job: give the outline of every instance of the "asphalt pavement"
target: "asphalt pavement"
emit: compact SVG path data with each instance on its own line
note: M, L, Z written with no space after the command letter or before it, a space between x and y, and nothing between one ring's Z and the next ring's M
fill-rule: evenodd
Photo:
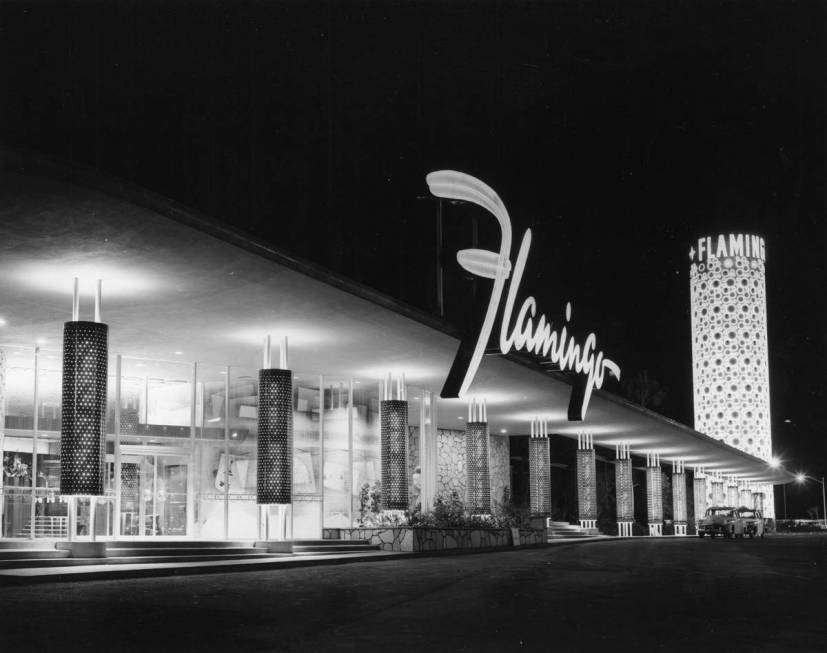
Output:
M643 538L558 545L553 547L478 554L411 558L341 565L175 577L120 579L0 587L0 651L185 651L360 651L661 651L827 651L827 577L827 536L777 536L759 540L714 540L694 538Z

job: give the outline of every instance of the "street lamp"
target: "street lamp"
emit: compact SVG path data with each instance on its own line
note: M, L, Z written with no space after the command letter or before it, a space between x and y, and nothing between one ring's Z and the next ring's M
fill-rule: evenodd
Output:
M822 492L824 525L827 529L827 495L825 491L825 479L822 475L821 479L809 476L800 472L796 474L796 481L802 485L807 480L813 480L821 484L822 488Z

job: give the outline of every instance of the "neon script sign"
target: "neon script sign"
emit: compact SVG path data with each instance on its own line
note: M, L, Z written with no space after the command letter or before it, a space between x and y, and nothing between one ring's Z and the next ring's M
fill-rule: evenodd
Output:
M498 221L501 231L500 252L474 249L462 250L456 254L458 262L466 270L477 276L493 280L492 292L475 341L472 333L462 341L441 394L442 398L458 398L466 394L477 372L491 337L506 284L510 280L500 323L499 350L503 355L524 349L557 365L561 371L573 371L578 375L569 408L569 420L576 421L584 419L592 391L602 387L606 370L616 378L620 379L620 367L597 349L595 333L590 333L581 344L566 330L571 318L571 303L566 304L565 322L558 331L544 314L538 314L536 300L530 296L524 299L514 320L514 310L531 243L531 229L525 231L513 268L510 258L512 235L511 221L505 206L494 190L478 179L461 172L445 170L431 173L425 177L431 193L437 197L474 203L490 212Z

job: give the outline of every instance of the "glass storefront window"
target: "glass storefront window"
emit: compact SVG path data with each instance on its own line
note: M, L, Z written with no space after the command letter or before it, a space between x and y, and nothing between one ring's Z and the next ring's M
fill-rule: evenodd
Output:
M321 536L322 526L323 474L319 377L295 375L293 381L293 427L294 431L293 448L293 538L317 538Z
M324 512L323 525L327 528L348 528L352 522L352 510L351 493L352 483L350 442L351 438L350 409L352 396L350 380L324 377L323 439L324 443L323 470Z
M227 427L229 368L216 366L198 365L196 393L196 434L194 458L195 536L204 539L223 539L227 534L226 522L227 493L226 462L221 472L221 458L228 452L225 438Z
M121 445L112 451L112 479L120 486L116 532L122 537L188 537L194 534L194 454L195 428L193 419L196 408L193 364L122 357L121 362L118 433L115 437ZM100 530L96 511L96 533ZM115 472L115 459L120 468Z
M374 381L365 379L361 380L355 379L354 384L353 428L352 469L353 480L352 487L353 521L355 526L368 507L359 498L364 495L369 495L381 482L380 431L380 386Z
M256 502L258 370L253 367L230 367L144 359L113 355L110 360L107 412L105 497L75 499L77 538L91 537L92 522L97 537L136 538L156 537L212 539L259 539L263 514ZM348 527L359 522L361 488L374 488L381 482L379 391L377 380L295 374L293 386L294 434L292 530L294 538L320 538L324 527ZM6 411L0 415L0 445L3 455L3 483L0 487L0 537L67 537L68 502L59 495L62 358L60 352L8 346L0 347L0 403ZM418 420L417 392L409 389L411 427ZM416 474L412 466L411 493L415 500ZM275 508L268 513L272 535L274 526Z
M227 480L228 520L230 538L253 539L258 537L259 524L258 507L256 500L257 434L258 387L258 370L239 367L230 367L230 384L227 443L226 451L221 453L219 464L219 475L224 474Z

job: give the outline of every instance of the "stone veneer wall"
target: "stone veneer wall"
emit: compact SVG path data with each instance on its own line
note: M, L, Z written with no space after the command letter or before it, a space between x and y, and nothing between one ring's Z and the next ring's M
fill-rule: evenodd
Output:
M466 475L465 434L464 430L437 429L437 495L445 497L456 491L462 500L466 502ZM508 437L491 435L489 441L490 473L492 507L498 507L502 502L505 488L510 488L510 443ZM408 443L408 473L410 506L414 506L419 502L421 489L420 472L420 432L418 427L410 425Z
M466 486L466 460L464 439L465 435L464 431L443 429L437 429L437 459L438 463L437 476L437 495L448 497L455 490L465 502Z
M433 528L400 528L386 527L377 528L324 529L323 539L362 540L378 546L382 551L415 552L450 550L468 550L501 547L542 545L547 543L547 534L545 529L507 529Z
M408 477L409 499L409 505L413 507L420 502L421 487L420 464L420 432L418 427L414 426L409 426L408 449Z
M489 439L490 474L490 485L491 491L492 509L496 512L497 508L502 504L506 487L510 491L510 439L506 436L499 436L491 435Z

